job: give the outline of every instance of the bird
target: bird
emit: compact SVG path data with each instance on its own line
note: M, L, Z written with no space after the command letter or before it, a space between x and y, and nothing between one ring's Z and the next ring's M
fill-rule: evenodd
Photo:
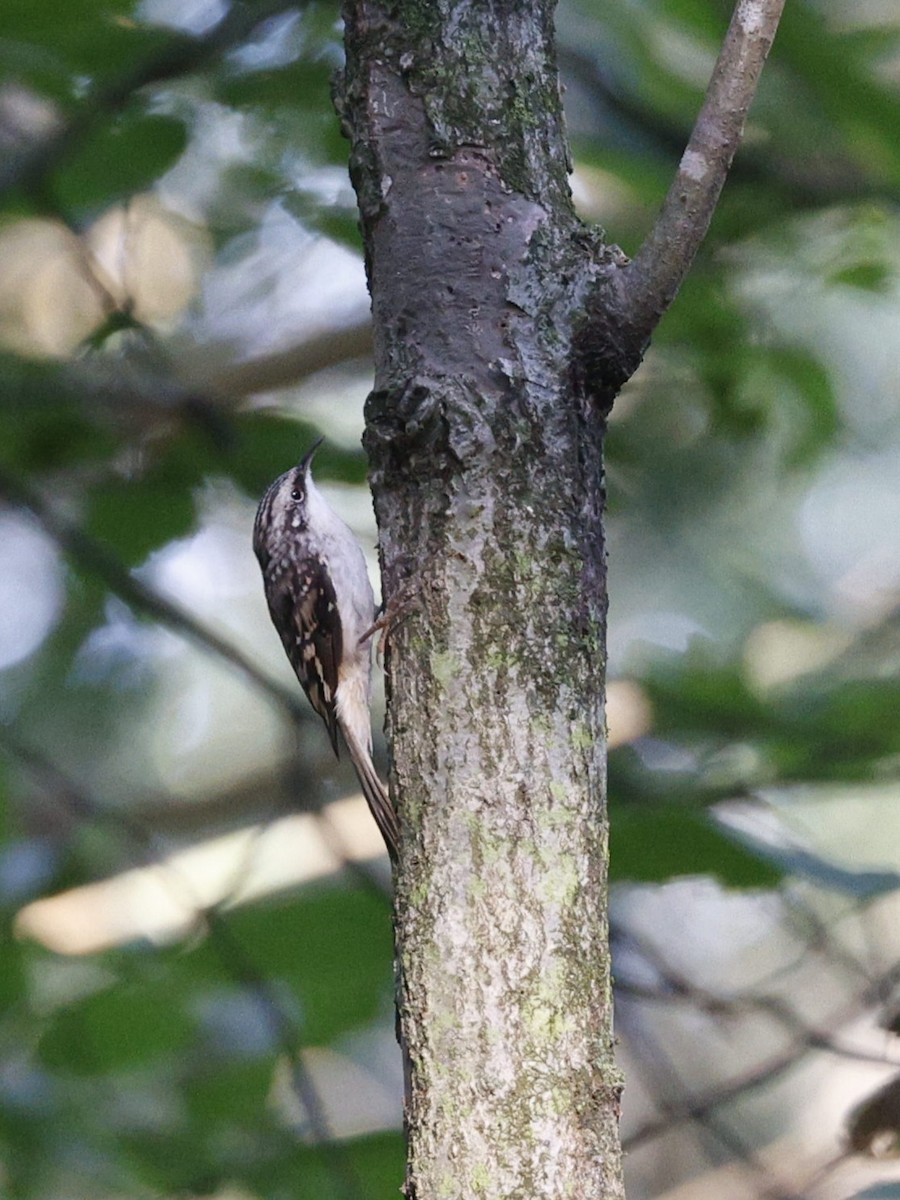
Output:
M335 754L339 756L339 733L343 740L371 812L393 861L397 860L399 837L398 819L386 789L373 765L370 705L371 685L371 641L375 604L363 550L354 534L328 503L312 479L312 460L324 438L318 439L296 465L273 481L260 501L254 522L253 547L260 566L270 616L296 675L315 712L323 719Z

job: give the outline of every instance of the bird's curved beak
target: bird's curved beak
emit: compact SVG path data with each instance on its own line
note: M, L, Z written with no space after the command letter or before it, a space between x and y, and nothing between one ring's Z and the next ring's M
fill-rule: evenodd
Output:
M315 453L325 440L324 436L317 439L299 462L299 469L305 473L309 470Z

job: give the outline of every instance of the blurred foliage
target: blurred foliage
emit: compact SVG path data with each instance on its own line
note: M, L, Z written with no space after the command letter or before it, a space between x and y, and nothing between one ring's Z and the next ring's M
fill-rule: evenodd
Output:
M170 945L139 941L80 957L57 953L15 930L21 906L148 861L187 842L174 827L143 832L141 806L159 800L196 811L193 837L210 836L255 820L238 809L215 816L215 765L229 742L273 779L262 809L280 816L285 786L273 770L256 704L284 704L257 680L224 713L225 677L166 685L179 669L199 671L170 612L122 614L126 601L109 560L152 589L175 551L210 531L248 538L254 497L322 431L331 436L317 459L322 478L352 488L366 475L356 436L367 372L338 337L364 306L357 273L333 308L329 288L348 260L334 256L302 275L324 236L359 255L356 216L328 82L341 54L335 3L165 4L160 0L5 0L0 43L0 239L35 221L58 248L46 261L4 250L0 290L0 490L19 512L23 482L109 558L71 548L2 599L23 617L57 587L60 598L34 648L4 658L0 680L0 833L0 914L4 927L0 996L0 1192L24 1198L231 1194L267 1197L385 1196L402 1178L398 1100L385 1132L333 1137L304 1070L303 1049L345 1046L391 1021L390 907L365 879L297 888L240 908L197 908L192 934ZM610 754L613 878L657 883L683 874L711 874L733 889L770 888L792 874L861 896L880 884L803 852L738 838L711 806L776 788L841 783L859 788L897 778L900 756L896 574L872 572L877 603L846 599L854 571L827 570L802 541L800 514L827 471L900 448L895 366L877 330L900 315L897 203L900 190L899 20L888 11L791 0L740 152L707 241L643 368L618 402L609 435L612 673L638 685L651 723ZM685 143L729 12L720 0L563 1L557 14L579 204L630 252L641 242ZM166 271L180 271L196 297L185 311L142 324L140 286L150 263L137 255L135 194L151 190L172 219ZM774 681L760 680L753 633L776 623L823 631L832 648ZM192 634L208 628L256 650L244 592L202 560L210 599ZM228 390L218 366L250 363L325 334L326 349L307 370L302 352L280 388ZM214 248L211 266L194 280L192 228ZM97 224L118 203L126 232L110 247ZM210 784L184 783L185 760L210 768ZM153 640L145 623L152 614L173 640ZM883 562L884 530L867 561Z

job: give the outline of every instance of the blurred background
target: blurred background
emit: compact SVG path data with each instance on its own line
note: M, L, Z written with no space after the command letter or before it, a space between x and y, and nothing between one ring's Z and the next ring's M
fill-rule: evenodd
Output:
M389 871L353 779L303 701L268 619L249 536L259 494L322 433L317 475L374 560L375 532L359 438L371 374L368 305L355 210L328 82L342 58L338 5L267 0L5 0L0 18L0 762L0 1195L47 1200L166 1197L363 1199L394 1194L402 1179L401 1072L393 1031ZM616 403L609 432L610 662L609 704L614 948L629 1198L900 1198L900 458L900 19L895 0L789 0L746 136L701 257L636 376ZM557 16L577 207L631 253L640 245L683 149L729 15L719 0L561 0Z

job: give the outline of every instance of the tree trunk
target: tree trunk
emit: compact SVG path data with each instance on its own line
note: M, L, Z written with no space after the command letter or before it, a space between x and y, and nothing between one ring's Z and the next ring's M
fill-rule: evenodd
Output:
M476 5L353 3L346 10L347 67L340 94L362 217L375 327L375 388L367 404L367 432L386 595L411 600L409 615L393 628L389 654L389 736L403 835L396 901L402 1034L411 1069L407 1099L409 1198L621 1196L617 1121L621 1081L613 1063L606 911L607 825L604 804L604 663L606 591L603 537L602 421L571 360L575 319L603 257L572 211L549 3Z
M737 144L783 0L739 0L705 103L658 223L634 264L576 220L567 183L569 165L554 52L551 0L345 0L347 66L336 88L360 207L374 322L375 387L367 402L366 429L386 597L408 611L393 627L387 665L392 790L403 824L396 893L400 1025L407 1061L408 1199L617 1198L623 1194L618 1133L620 1077L614 1064L607 917L604 690L606 597L602 447L607 407L638 364L653 327L674 296L703 236Z

